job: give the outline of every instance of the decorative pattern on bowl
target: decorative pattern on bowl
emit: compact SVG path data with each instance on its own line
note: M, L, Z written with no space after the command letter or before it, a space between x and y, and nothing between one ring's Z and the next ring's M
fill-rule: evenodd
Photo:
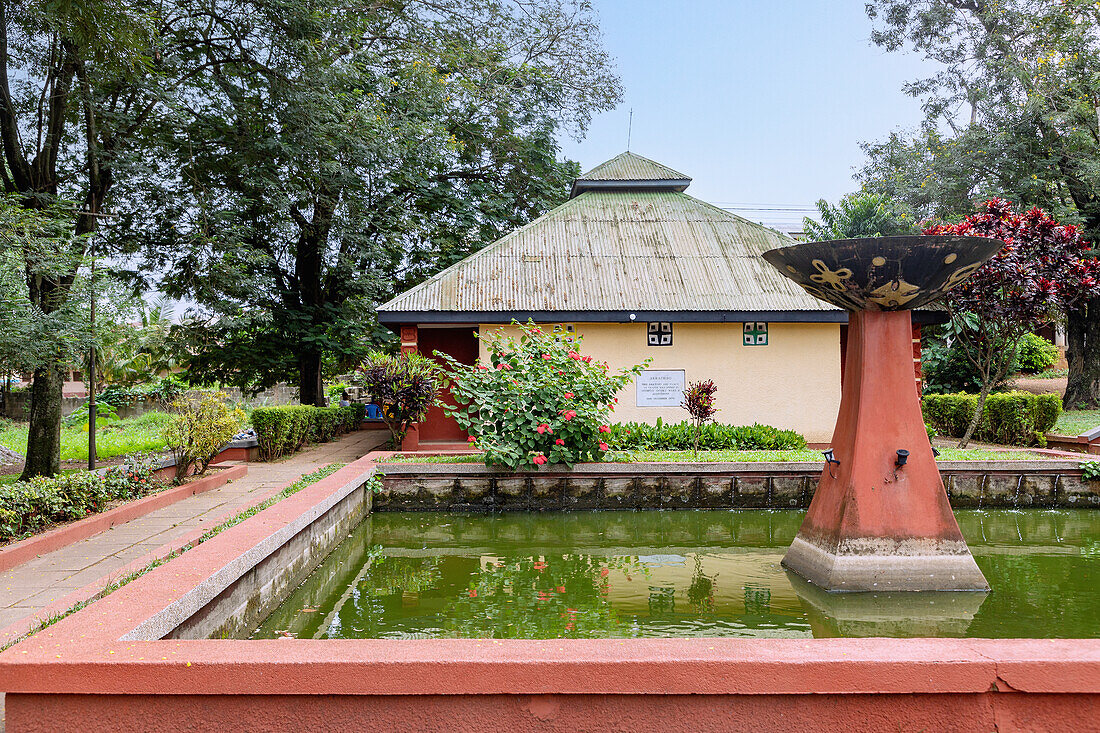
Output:
M764 259L815 297L847 310L895 311L917 308L937 300L947 291L961 283L1004 246L1003 242L992 238L938 235L934 236L902 236L850 239L804 243L771 250L763 254Z

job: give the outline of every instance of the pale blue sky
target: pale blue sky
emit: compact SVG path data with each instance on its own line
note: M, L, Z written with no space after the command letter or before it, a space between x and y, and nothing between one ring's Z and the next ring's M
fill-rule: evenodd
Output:
M913 129L921 119L920 103L902 93L903 83L928 74L936 68L910 53L887 54L869 42L871 27L861 0L777 0L773 2L745 0L593 0L599 12L607 49L615 58L624 88L624 101L617 109L595 118L584 141L563 140L564 153L587 169L625 150L629 109L634 109L631 149L693 177L688 193L718 205L738 204L811 206L819 197L833 201L856 188L852 172L863 160L859 142L880 139L896 128ZM749 215L774 226L801 221L801 212L771 211Z

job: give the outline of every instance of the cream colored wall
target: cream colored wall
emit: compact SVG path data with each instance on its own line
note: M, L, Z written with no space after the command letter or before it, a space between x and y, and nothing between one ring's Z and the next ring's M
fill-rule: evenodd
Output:
M765 346L744 346L742 323L674 323L672 347L649 347L646 342L646 324L594 323L575 323L576 332L584 337L582 351L618 369L652 359L649 369L684 369L686 382L712 379L717 386L718 422L742 425L758 422L801 432L811 444L830 441L841 398L839 324L769 323L769 343ZM636 386L632 384L620 393L616 421L655 422L658 417L669 423L687 419L687 413L679 407L636 407ZM481 334L497 329L515 334L514 327L482 323ZM479 346L482 361L487 355L483 342Z

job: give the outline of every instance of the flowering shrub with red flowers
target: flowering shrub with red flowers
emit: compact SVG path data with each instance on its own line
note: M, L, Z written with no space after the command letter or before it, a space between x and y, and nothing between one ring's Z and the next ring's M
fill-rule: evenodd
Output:
M548 330L530 324L516 324L521 331L518 339L494 333L481 336L489 356L488 363L464 365L440 353L450 367L450 389L455 405L444 405L447 411L474 440L470 443L483 451L487 465L500 465L515 469L559 463L571 465L579 461L598 459L608 448L603 439L609 429L607 423L618 393L645 367L639 364L612 374L607 365L581 353L581 338L558 330Z

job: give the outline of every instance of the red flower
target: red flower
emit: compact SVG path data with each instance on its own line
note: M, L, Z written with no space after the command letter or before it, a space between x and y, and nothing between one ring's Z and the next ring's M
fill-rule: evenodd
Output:
M543 434L548 432L552 435L553 431L548 424L543 423L538 426L536 430L539 434Z
M472 444L476 442L476 437L474 436L470 436L468 439L468 443Z
M600 450L605 452L609 450L609 448L607 444L603 442L599 442L599 448Z
M572 399L574 397L574 393L570 392L566 392L565 394L564 392L564 398L568 399Z
M537 465L542 465L547 463L547 459L544 455L540 454L533 457L533 462Z
M584 356L582 360L586 363L591 363L593 357L589 356Z
M548 563L540 560L535 562L533 568L540 571L548 567ZM544 594L546 593L540 590L540 594Z
M610 433L611 431L608 425L601 425L598 429L600 433Z
M560 446L565 445L565 441L559 438L555 440L555 444Z
M509 370L513 368L508 364L506 363L502 363L497 366L498 371L499 370Z
M470 598L477 597L477 594L478 596L476 589L469 589L468 594Z
M548 361L552 359L552 357L548 354L543 354L542 357L543 360L547 360Z
M565 591L565 587L563 586L558 586L555 590L559 593L564 593Z
M477 367L478 370L488 370L488 367L484 365L480 364L478 364Z
M567 410L562 412L563 418L568 421L572 419L577 415L576 411L572 410Z

